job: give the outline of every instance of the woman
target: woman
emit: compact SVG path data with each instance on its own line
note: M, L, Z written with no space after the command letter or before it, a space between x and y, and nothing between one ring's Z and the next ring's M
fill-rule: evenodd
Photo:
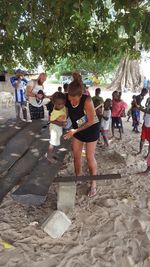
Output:
M85 144L86 151L86 155L89 171L91 175L97 175L97 164L95 158L95 152L97 141L99 137L99 122L94 109L93 103L91 97L83 94L83 84L81 79L74 79L74 81L69 84L68 93L66 96L66 105L68 109L68 114L72 122L72 129L64 135L64 139L68 139L73 138L72 143L74 160L74 164L75 172L76 176L82 176L82 162L81 157L83 145ZM92 196L96 195L96 181L92 181L90 190L88 196L92 197Z

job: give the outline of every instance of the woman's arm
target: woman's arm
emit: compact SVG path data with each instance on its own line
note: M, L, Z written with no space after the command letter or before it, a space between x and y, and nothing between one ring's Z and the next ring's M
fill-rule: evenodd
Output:
M88 97L85 102L84 108L86 116L87 116L87 122L83 125L81 126L77 129L72 129L67 133L64 135L64 139L68 139L70 138L76 133L86 129L95 123L95 115L96 115L92 99L89 97Z
M146 109L141 106L138 106L138 109L143 112L149 114L150 114L150 110L147 110L147 107Z
M29 83L30 84L27 84L26 90L27 94L26 92L27 96L33 97L36 97L36 95L37 94L33 93L34 83L33 84Z

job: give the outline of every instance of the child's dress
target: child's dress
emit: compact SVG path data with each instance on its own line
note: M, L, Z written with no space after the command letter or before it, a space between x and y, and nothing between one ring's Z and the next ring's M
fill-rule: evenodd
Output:
M136 108L132 108L132 112L131 110L132 114L132 118L133 122L132 124L133 128L137 128L139 126L140 120L140 111Z
M111 115L111 110L104 110L103 112L103 116L101 120L100 129L100 131L102 135L103 136L107 137L108 135L110 125ZM107 118L107 119L106 121L103 117Z

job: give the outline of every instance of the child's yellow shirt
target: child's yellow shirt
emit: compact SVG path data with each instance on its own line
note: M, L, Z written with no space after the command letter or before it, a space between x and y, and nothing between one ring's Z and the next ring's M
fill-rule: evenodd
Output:
M51 112L50 120L53 121L55 120L60 121L66 121L67 117L67 111L65 106L64 108L63 108L60 110L53 109L52 114Z

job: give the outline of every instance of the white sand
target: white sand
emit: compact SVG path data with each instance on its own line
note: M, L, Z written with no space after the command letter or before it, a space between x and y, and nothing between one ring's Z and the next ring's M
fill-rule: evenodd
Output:
M146 144L142 155L134 156L138 150L140 135L132 132L131 122L126 122L126 118L124 123L125 133L123 137L123 141L113 140L108 150L102 150L98 144L96 154L98 166L98 172L103 174L108 173L114 173L118 172L122 174L122 179L114 181L99 181L97 195L93 198L89 199L86 194L87 188L86 184L79 185L77 189L76 206L70 217L72 221L72 225L60 240L52 240L47 234L42 231L40 227L43 222L56 207L57 198L56 193L57 185L54 185L50 188L47 201L40 207L28 207L15 203L8 193L0 207L0 233L1 239L6 241L14 246L10 249L5 249L0 244L0 266L9 267L89 267L150 267L150 186L149 179L150 175L143 176L135 173L146 169L146 163L143 157L147 149ZM68 175L73 174L73 163L70 155L67 155L62 169L60 175ZM84 174L87 174L87 167L84 161Z

